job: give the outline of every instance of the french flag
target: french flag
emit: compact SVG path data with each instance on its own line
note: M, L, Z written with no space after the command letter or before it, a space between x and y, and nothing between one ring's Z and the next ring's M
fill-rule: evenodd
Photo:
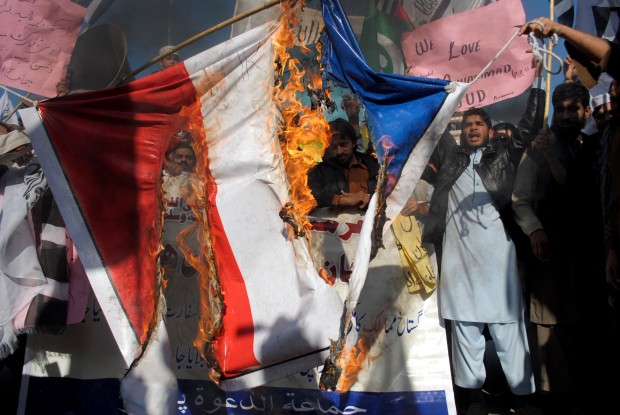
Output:
M232 388L249 386L238 379L271 367L273 375L261 375L249 381L257 384L322 364L331 338L336 338L343 304L337 292L320 278L313 264L305 238L288 238L279 211L289 201L289 191L277 134L277 115L273 101L274 57L272 39L280 26L263 25L169 68L123 86L49 100L20 113L96 295L128 368L141 354L160 318L161 278L157 257L160 247L162 210L161 176L166 152L177 130L191 130L202 183L196 194L204 194L205 225L211 244L211 255L224 303L221 328L211 346L224 381L229 380Z

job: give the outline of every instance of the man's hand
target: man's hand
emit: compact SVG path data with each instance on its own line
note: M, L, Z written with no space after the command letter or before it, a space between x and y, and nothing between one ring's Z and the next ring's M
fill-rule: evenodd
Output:
M554 180L560 185L564 185L567 173L565 168L556 155L554 148L555 148L556 140L555 134L546 125L540 131L532 143L532 148L542 153L546 159Z
M527 23L522 26L519 31L519 35L528 34L532 31L536 37L549 37L555 33L560 29L562 25L545 17L539 17L534 20Z
M349 193L342 191L341 197L339 203L340 206L352 206L350 207L356 206L362 209L366 208L370 200L370 195L365 193L361 191L354 193Z
M536 258L543 262L547 262L549 258L548 259L549 249L549 243L548 238L546 232L542 229L538 229L530 234L530 240L532 252Z
M70 78L66 78L61 80L56 84L56 86L57 96L60 97L68 95L72 90L72 82Z
M409 216L415 214L418 210L419 205L418 205L417 201L414 196L410 196L403 207L400 213L404 216Z
M620 273L618 256L617 252L613 249L609 249L608 251L605 269L607 283L620 292Z
M536 137L532 143L532 148L540 152L547 157L552 156L555 144L555 136L548 127L543 127L538 133Z

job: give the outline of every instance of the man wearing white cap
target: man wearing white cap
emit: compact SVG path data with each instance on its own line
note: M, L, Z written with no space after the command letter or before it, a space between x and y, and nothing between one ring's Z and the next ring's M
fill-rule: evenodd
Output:
M174 65L179 62L180 58L179 53L173 52L162 58L159 62L162 68L165 69ZM173 50L174 46L168 45L162 47L159 51L159 55L163 55Z

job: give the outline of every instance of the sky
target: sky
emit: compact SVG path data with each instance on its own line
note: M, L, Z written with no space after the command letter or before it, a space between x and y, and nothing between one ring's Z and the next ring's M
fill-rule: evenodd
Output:
M118 26L126 38L126 44L119 46L125 49L127 54L125 71L132 71L140 67L158 55L160 47L168 44L176 45L232 17L235 11L236 0L140 0L115 0L93 27L103 24ZM181 59L185 59L224 41L230 37L230 25L192 43L180 51ZM549 15L549 2L544 0L522 0L527 20ZM345 11L352 14L364 14L367 2L359 0L341 0ZM145 76L159 69L159 65L155 64L141 72L137 77ZM563 58L566 54L562 42L553 50ZM552 85L559 83L563 79L561 74L552 77ZM80 5L87 6L92 0L77 0ZM267 0L261 0L261 5Z
M167 44L176 45L217 24L233 17L235 9L235 0L155 0L141 1L140 4L148 4L150 7L125 7L129 0L116 0L114 5L102 17L100 22L106 22L122 26L128 42L130 68L136 69L157 55L160 46ZM182 58L189 57L230 38L230 25L184 48L181 53ZM544 0L522 0L527 20L549 15L549 2ZM366 7L364 0L343 0L342 5L348 13L364 14ZM564 57L566 53L561 41L555 52ZM150 73L158 67L154 66L151 70L146 70L141 76ZM82 4L89 2L82 0ZM158 22L153 25L149 22Z

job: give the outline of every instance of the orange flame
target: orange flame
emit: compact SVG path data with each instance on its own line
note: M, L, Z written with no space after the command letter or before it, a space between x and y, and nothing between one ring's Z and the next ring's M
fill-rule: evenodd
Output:
M190 133L193 138L193 146L196 157L196 175L189 180L186 187L181 191L186 204L190 206L196 218L196 223L182 230L176 237L177 244L187 262L198 271L198 288L201 293L200 315L196 335L193 344L199 350L202 357L209 363L210 371L209 376L214 382L218 383L221 377L219 367L214 359L211 346L217 334L221 328L223 304L223 300L215 263L213 242L209 232L209 213L206 208L208 189L214 183L208 167L208 152L200 102L196 100L192 105L182 108L178 115L183 122L180 128Z
M303 70L298 60L293 58L288 51L295 45L292 26L297 24L296 12L288 2L283 2L283 23L275 38L277 80L272 93L282 119L279 135L283 161L289 184L289 194L291 202L282 207L307 236L311 227L306 215L317 205L306 182L308 171L320 160L329 142L329 127L323 114L317 109L313 110L304 106L297 95L305 91L304 82L307 81L315 91L321 88L321 76L311 71ZM193 343L211 367L210 378L216 383L220 382L221 372L213 354L213 344L222 326L222 316L224 309L223 294L217 274L214 242L209 233L210 216L206 208L210 186L215 185L208 166L208 151L205 138L209 132L205 131L199 101L182 110L179 115L184 120L183 129L189 130L194 139L193 145L196 156L196 177L183 194L186 204L190 206L196 218L196 224L183 230L177 237L177 243L188 263L198 271L201 296L200 316L197 333ZM199 95L220 79L222 75L214 74L211 78L196 86ZM190 242L193 237L197 240L198 251L192 248ZM282 81L286 67L288 78L286 82Z
M340 359L339 361L342 372L339 378L337 386L337 391L344 393L348 392L352 386L357 380L361 371L365 368L365 364L377 359L379 356L371 356L370 351L372 342L370 338L360 333L360 337L356 345L352 346L345 345L340 353Z
M383 152L384 156L381 164L385 170L387 175L387 181L386 186L391 189L393 189L396 182L396 177L392 174L387 173L387 169L394 158L393 152L389 151L396 147L389 135L384 135L379 139L379 143L383 148Z
M320 267L318 270L319 275L328 285L333 286L335 283L335 277L331 275L330 271L324 267Z
M287 210L300 230L299 235L309 235L311 225L307 216L317 204L307 184L308 172L321 158L329 142L329 129L326 118L319 109L312 109L302 104L298 94L305 93L305 81L309 78L308 83L313 90L321 89L321 77L309 68L303 69L298 59L294 58L289 52L295 45L293 27L298 23L297 12L298 8L293 8L286 2L282 2L284 10L281 27L274 42L279 80L274 87L274 98L283 121L280 132L280 145L284 160L285 169L289 183L289 194L293 208ZM286 82L282 81L285 76L285 69L288 69Z

